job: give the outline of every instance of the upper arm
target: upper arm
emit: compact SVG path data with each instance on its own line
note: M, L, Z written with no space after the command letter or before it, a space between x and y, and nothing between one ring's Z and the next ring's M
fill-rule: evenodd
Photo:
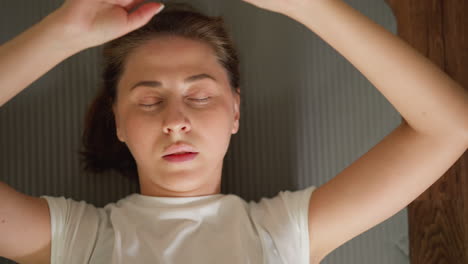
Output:
M51 237L51 225L48 205L45 199L36 197L32 197L18 192L9 186L0 182L0 235L0 256L10 259L21 264L38 263L50 263Z
M404 208L426 190L444 174L459 158L467 150L467 144L461 138L449 137L442 139L420 134L404 123L356 161L328 182L318 188L312 193L309 203L309 232L311 263L318 263L328 254L346 242L389 218Z

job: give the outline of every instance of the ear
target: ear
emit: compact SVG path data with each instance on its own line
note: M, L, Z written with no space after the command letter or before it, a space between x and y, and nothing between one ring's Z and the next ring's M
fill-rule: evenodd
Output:
M237 134L238 130L239 130L240 112L240 99L241 101L240 94L240 88L237 88L238 93L233 92L234 98L234 122L232 132L232 134Z
M115 104L113 105L112 106L112 110L114 115L116 131L116 134L119 140L119 141L124 142L126 142L121 134L120 125L119 125L120 123L117 112L117 108Z

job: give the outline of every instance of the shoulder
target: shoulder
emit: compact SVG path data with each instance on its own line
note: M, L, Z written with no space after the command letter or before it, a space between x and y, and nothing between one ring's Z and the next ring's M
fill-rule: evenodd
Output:
M80 199L80 201L62 196L58 197L46 196L40 196L45 199L49 205L51 224L51 233L52 237L51 244L51 263L85 263L90 259L98 240L99 236L105 228L105 224L108 220L108 216L103 208L98 208L93 204Z
M249 208L250 212L258 217L265 217L265 216L283 213L287 213L288 217L293 218L289 220L297 221L299 216L300 218L303 212L304 214L304 206L308 206L309 201L312 193L316 188L316 186L309 186L309 187L295 191L285 190L279 192L276 196L272 197L262 197L259 202L251 201L249 203Z
M95 219L99 215L99 211L103 208L97 208L94 204L87 202L83 200L75 200L72 198L67 198L63 196L57 197L43 195L39 197L47 201L50 210L51 218L55 221L54 225L67 224L76 224L85 221L89 222Z
M311 186L304 189L293 191L281 191L274 197L262 197L259 202L250 201L248 205L249 212L262 240L267 241L272 241L275 248L286 263L308 263L310 253L309 252L308 208L311 195L316 188L315 186Z

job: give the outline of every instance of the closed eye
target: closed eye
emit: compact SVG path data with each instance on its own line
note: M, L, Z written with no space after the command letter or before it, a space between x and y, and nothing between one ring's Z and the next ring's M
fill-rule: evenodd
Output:
M209 99L211 98L209 97L205 98L199 99L190 99L193 100L201 102L204 102L208 100Z
M161 100L160 102L153 104L147 105L143 104L139 104L143 107L146 108L150 108L155 106L161 103ZM211 98L209 97L205 98L199 99L189 99L191 100L199 102L205 102L209 100Z
M155 106L161 102L157 102L159 103L149 105L141 104L140 105L145 108L150 108L154 106Z

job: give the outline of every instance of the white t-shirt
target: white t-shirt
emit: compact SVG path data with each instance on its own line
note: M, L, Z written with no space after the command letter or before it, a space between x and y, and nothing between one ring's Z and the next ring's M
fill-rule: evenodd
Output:
M315 185L298 191L280 191L278 195L272 198L261 198L258 204L254 201L247 202L238 196L231 194L219 194L195 197L157 197L147 196L136 193L129 195L115 203L109 203L103 208L97 208L91 204L62 197L40 196L47 200L50 207L52 236L51 249L51 264L108 264L143 264L147 263L182 264L192 263L255 264L305 264L309 263L308 207L311 194L315 189Z

